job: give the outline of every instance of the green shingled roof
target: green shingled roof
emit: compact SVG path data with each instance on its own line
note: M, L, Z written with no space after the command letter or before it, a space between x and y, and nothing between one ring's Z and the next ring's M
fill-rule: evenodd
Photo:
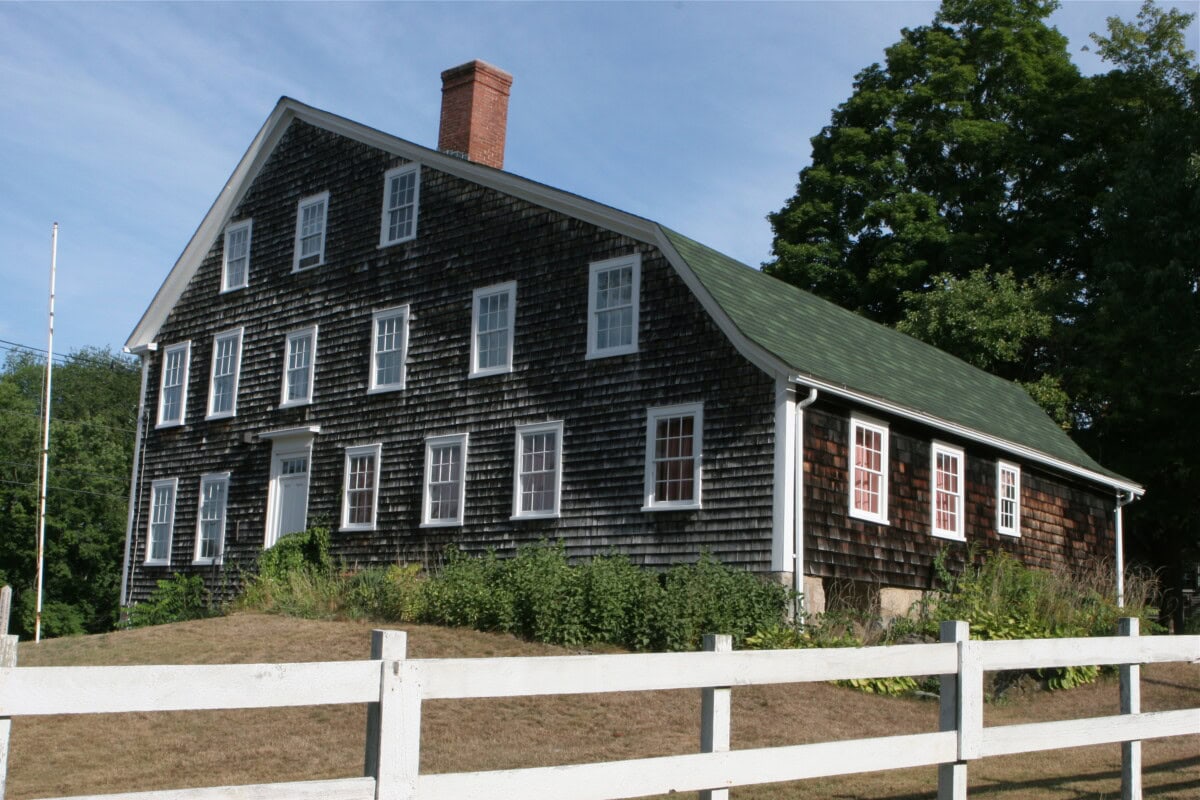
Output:
M982 433L1119 480L1129 480L1099 465L1060 429L1019 385L990 374L923 342L874 322L752 268L664 227L668 240L741 333L799 374Z

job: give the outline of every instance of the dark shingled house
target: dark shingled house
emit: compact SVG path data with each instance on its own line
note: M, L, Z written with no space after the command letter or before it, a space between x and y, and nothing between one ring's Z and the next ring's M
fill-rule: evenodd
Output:
M449 543L475 552L559 539L572 558L618 550L650 568L694 559L706 551L726 563L792 580L818 610L831 583L867 588L886 613L931 584L933 558L945 547L960 560L969 544L1005 548L1035 566L1120 555L1120 505L1143 488L1097 464L1061 431L1021 388L748 267L656 223L502 171L509 75L475 61L444 73L441 143L436 152L284 97L274 109L128 340L127 349L143 359L142 409L130 507L122 603L136 602L173 572L202 574L215 588L236 581L237 569L281 536L318 523L331 527L335 555L351 564L437 559Z

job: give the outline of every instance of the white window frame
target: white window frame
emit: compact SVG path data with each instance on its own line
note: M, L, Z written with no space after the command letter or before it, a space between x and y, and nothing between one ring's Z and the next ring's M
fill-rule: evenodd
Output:
M465 491L468 437L467 433L426 437L425 464L423 487L422 520L421 527L454 527L463 525L465 506ZM435 449L458 446L460 455L457 506L457 515L452 518L443 518L435 519L431 518L432 504L431 492L433 485L432 477L433 457Z
M420 191L421 175L419 163L414 162L388 170L385 174L382 204L380 238L379 247L382 248L412 240L417 237L420 199ZM391 195L391 184L394 179L410 173L414 175L414 185L412 205L411 234L392 238L390 234L390 212L406 206L389 206Z
M934 536L965 542L965 454L964 449L934 440L931 447L929 485L931 500L930 504L931 514L931 531ZM955 473L958 488L956 493L938 489L937 480L939 455L954 458L957 466ZM938 520L938 499L943 493L955 499L955 525L953 529L939 527Z
M221 564L223 560L225 535L227 526L227 516L229 496L230 472L205 475L200 478L196 520L196 534L193 555L193 564L202 565ZM203 536L205 492L206 487L211 484L223 484L223 489L218 522L219 528L215 541L215 555L206 557L201 555L201 545Z
M380 490L381 443L367 445L347 447L345 449L341 506L340 531L372 531L376 529L378 517L378 505ZM349 502L351 467L352 459L368 456L373 460L374 485L372 489L370 522L360 522L350 523L349 518L350 506Z
M225 228L224 237L222 263L221 293L229 292L244 288L248 285L252 236L252 218L237 222L232 222ZM246 241L245 264L243 270L241 282L235 284L230 281L229 262L231 236L245 229Z
M210 420L234 417L237 411L237 400L240 377L240 366L244 329L241 327L216 334L213 338L208 399L206 420ZM235 341L233 356L232 387L232 398L230 410L217 412L213 409L216 398L216 373L219 342L233 337Z
M997 466L996 523L998 533L1015 537L1020 537L1021 515L1021 470L1019 466L1010 462L998 461ZM1004 493L1004 477L1006 473L1012 475L1012 485L1014 493L1013 498L1005 498ZM1012 525L1006 525L1004 521L1004 504L1007 500L1012 502Z
M282 383L280 408L294 407L311 404L314 390L317 352L318 326L314 325L309 327L292 331L286 334L283 356L282 373ZM294 342L304 338L311 338L311 347L309 359L307 385L303 396L296 399L289 399L290 360Z
M303 198L298 201L296 214L293 263L293 273L321 267L326 263L326 250L328 227L328 218L330 193L326 191ZM302 256L302 233L304 210L308 207L322 202L323 206L321 219L320 242L319 248L316 254L318 258L317 262L301 266Z
M886 525L890 524L888 515L889 503L890 444L888 423L858 414L851 414L850 421L847 456L848 464L848 505L849 515L854 518ZM879 491L879 508L878 512L858 508L856 504L856 489L859 471L870 473L871 471L858 466L856 455L857 431L860 429L878 434L881 442L880 460L881 468Z
M191 341L181 343L167 347L163 351L160 378L157 421L156 428L162 428L183 425L186 417L187 392L189 379ZM182 352L182 361L180 367L180 383L179 414L178 418L168 419L164 417L167 366L171 356L174 352Z
M563 462L563 421L552 421L516 426L515 433L514 481L513 490L513 509L512 520L556 518L560 516ZM522 464L524 453L524 436L544 433L554 433L556 443L556 453L555 466L552 479L554 488L553 508L530 511L522 510Z
M684 510L701 508L703 444L703 403L647 408L644 485L644 503L642 511ZM692 472L693 488L693 498L686 500L656 500L656 466L657 422L664 417L693 417L693 468Z
M589 268L586 359L624 355L638 352L639 326L641 258L640 252L592 263ZM597 343L598 332L597 317L602 310L597 308L598 278L602 273L626 267L631 267L631 340L629 344L611 346L601 349Z
M512 372L515 331L516 296L517 284L514 280L503 283L477 289L473 293L472 308L470 366L469 377L474 378ZM498 295L506 295L508 300L507 325L507 357L504 363L483 368L479 366L480 353L479 342L480 304L482 300Z
M370 357L368 389L369 394L403 390L406 384L408 338L409 340L409 305L405 305L377 311L372 315L371 332L371 353ZM378 328L381 321L386 321L391 319L400 319L399 334L401 338L399 350L400 356L400 376L398 382L383 384L378 382L378 367L377 363L379 334Z
M178 478L172 478L152 481L150 490L149 511L147 518L145 555L144 564L148 566L170 566L171 557L175 514L178 494ZM166 558L153 558L155 538L154 534L156 502L159 488L169 487L170 495L167 504L165 543Z

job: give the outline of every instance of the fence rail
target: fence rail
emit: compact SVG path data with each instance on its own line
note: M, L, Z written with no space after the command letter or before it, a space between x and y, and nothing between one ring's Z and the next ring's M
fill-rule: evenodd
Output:
M1200 662L1200 636L1138 638L1136 620L1123 620L1121 637L985 642L969 641L965 622L943 623L941 644L795 651L730 651L728 637L706 637L706 653L464 659L406 659L406 634L396 631L374 631L370 660L287 664L92 667L16 667L15 636L0 642L0 797L6 775L10 718L27 715L138 712L367 703L368 715L364 777L341 779L87 796L59 800L180 800L322 798L337 800L490 800L570 797L574 800L603 800L680 792L699 792L704 800L723 800L729 787L939 764L938 800L966 798L968 761L986 757L1116 742L1123 743L1122 798L1141 798L1140 739L1200 733L1200 709L1141 713L1139 664L1163 662ZM702 689L701 753L610 762L479 772L419 775L421 706L424 700L685 689ZM901 676L941 676L939 732L755 749L729 750L730 690L739 686ZM983 671L1089 665L1121 665L1121 715L1018 725L983 727Z

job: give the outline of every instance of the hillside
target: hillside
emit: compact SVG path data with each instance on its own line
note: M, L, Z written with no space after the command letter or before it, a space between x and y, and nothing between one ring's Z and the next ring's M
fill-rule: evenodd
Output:
M14 720L7 797L17 799L159 788L341 777L361 774L365 713L363 707L338 706L294 709L26 718ZM554 764L694 752L698 743L699 692L429 702L424 706L422 770L432 772ZM370 624L308 621L252 613L215 619L20 646L21 665L197 663L345 660L367 657ZM825 684L739 688L733 692L734 749L934 730L937 704L929 700L879 698ZM1119 748L1114 745L992 759L971 764L971 796L1017 800L1119 797ZM927 768L734 790L735 798L869 798L903 800L932 797L936 788L936 770ZM992 725L1118 712L1117 682L1104 681L1069 693L1031 693L985 708L986 722ZM411 657L467 657L564 654L567 650L474 631L407 625ZM1200 736L1145 743L1146 796L1181 800L1200 796ZM1200 666L1148 667L1143 674L1143 708L1151 711L1200 704Z

